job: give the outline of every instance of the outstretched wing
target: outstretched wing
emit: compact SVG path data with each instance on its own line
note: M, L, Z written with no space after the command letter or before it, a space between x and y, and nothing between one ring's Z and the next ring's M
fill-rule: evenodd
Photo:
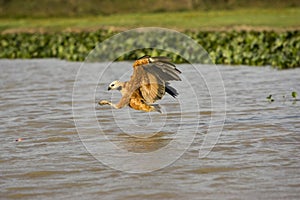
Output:
M169 58L165 57L155 57L145 56L135 61L133 65L134 70L130 80L126 84L122 89L122 97L116 107L121 108L129 103L133 93L138 90L141 94L147 104L152 104L157 100L162 98L166 92L175 97L178 95L177 91L169 85L168 81L179 81L181 80L179 76L181 72L177 69L175 65L170 62Z
M153 57L145 56L135 62L134 67L134 71L133 75L131 79L139 89L143 97L147 103L153 103L157 100L161 99L164 95L166 91L173 96L178 94L175 89L169 90L171 88L168 85L167 81L177 81L181 80L179 76L180 72L174 64L170 63L168 58L164 57Z

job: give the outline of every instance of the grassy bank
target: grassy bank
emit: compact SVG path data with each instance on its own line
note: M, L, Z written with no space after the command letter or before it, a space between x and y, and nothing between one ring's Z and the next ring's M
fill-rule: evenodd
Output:
M269 65L281 69L300 67L300 31L275 32L271 31L235 31L223 32L189 31L185 33L201 44L207 51L215 64L244 65L252 65L256 66ZM104 30L100 30L95 32L65 33L58 33L54 34L44 33L26 33L4 34L0 34L0 58L47 58L51 57L65 59L73 61L83 61L90 51L100 42L116 34L116 32ZM120 60L136 59L143 54L156 55L162 54L159 50L153 49L144 49L122 56ZM182 58L177 55L170 53L164 55L171 57L176 62L183 62ZM158 39L164 44L164 37ZM137 36L136 41L143 42ZM107 51L111 51L110 47L107 47ZM190 52L190 56L197 56ZM120 47L124 43L119 43ZM183 50L187 47L182 47Z
M300 23L298 19L300 15L300 8L286 8L284 9L241 9L230 11L226 10L220 11L196 11L174 12L152 13L143 13L120 14L104 16L103 15L95 16L90 16L70 18L66 17L38 18L0 18L0 31L5 33L20 32L50 32L73 31L91 31L103 28L107 29L112 28L118 30L147 26L155 26L184 30L188 29L193 30L230 30L234 29L269 30L300 29Z
M51 57L77 61L82 61L87 55L98 43L120 31L140 27L164 27L178 30L186 33L204 47L209 53L213 61L217 64L244 65L252 65L256 66L269 65L282 69L300 67L300 23L298 19L300 15L300 7L296 5L298 1L279 1L275 1L269 6L261 1L253 1L249 7L245 9L246 1L228 1L216 0L216 5L208 5L210 1L193 1L186 0L188 7L184 9L176 4L163 6L169 10L162 10L158 7L160 0L155 1L136 1L136 5L130 1L124 1L123 4L113 6L109 3L114 1L95 1L95 8L98 2L107 3L102 8L108 13L95 12L87 13L84 7L92 4L83 4L81 13L79 1L66 1L74 4L75 8L72 15L67 8L66 13L57 14L60 9L56 10L63 1L57 0L49 7L45 5L51 1L41 1L41 5L34 3L24 5L26 1L12 0L13 4L8 4L0 7L0 52L0 58L47 58ZM144 49L143 51L133 52L129 55L122 56L119 60L134 59L143 54L156 55L163 52L150 49ZM175 62L181 62L185 60L174 54L164 52L168 56L172 57ZM148 4L153 3L151 9L141 6L141 2ZM21 7L26 6L14 15L8 14ZM24 13L36 6L41 6L34 12ZM207 9L199 8L201 3L206 3ZM125 11L127 7L133 8L135 12ZM49 9L45 13L39 12L45 8ZM259 2L263 3L255 8ZM179 2L175 1L164 1L165 2ZM165 42L162 37L161 43ZM215 8L223 8L219 10Z
M78 0L0 0L0 17L16 17L20 18L35 17L58 17L56 16L64 17L93 16L119 14L142 13L161 13L166 12L189 11L228 10L243 9L247 8L262 9L271 8L280 10L286 8L294 8L300 6L299 0L241 0L161 0L100 0L84 0L86 1Z

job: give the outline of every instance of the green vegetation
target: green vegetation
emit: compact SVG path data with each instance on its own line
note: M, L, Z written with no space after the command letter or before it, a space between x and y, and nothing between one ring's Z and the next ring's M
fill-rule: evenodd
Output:
M230 11L226 10L220 11L194 11L174 12L152 13L141 13L119 14L105 16L101 15L97 16L87 16L71 18L67 17L35 18L0 18L0 31L5 33L20 32L50 32L73 31L92 31L102 29L110 29L122 30L132 28L150 26L154 26L170 28L180 30L236 30L244 29L249 30L283 30L287 29L292 30L299 29L300 25L299 19L300 13L300 8L288 8L280 10L274 9L241 9Z
M283 103L287 102L286 101L286 100L294 102L292 103L294 104L300 99L297 99L297 93L296 91L292 91L291 94L291 95L293 99L291 100L286 98L288 97L285 95L282 96L283 100ZM266 97L267 101L270 103L275 101L272 94L270 94L270 95Z
M243 65L250 65L255 66L270 65L280 69L284 69L296 67L300 67L300 31L289 31L280 33L272 32L264 32L266 31L258 32L253 31L247 32L243 31L241 32L216 32L200 33L192 35L193 38L198 38L197 41L208 51L210 56L215 63L220 64Z
M215 10L231 10L245 8L264 8L274 8L280 10L284 8L292 8L300 6L299 0L242 0L163 0L89 0L12 0L0 0L0 17L38 17L66 17L91 16L106 15L126 13L156 13L180 11L189 11L196 10L200 11Z
M255 0L251 1L245 0L172 0L168 1L162 0L87 0L83 1L79 0L0 0L0 58L47 58L52 57L81 62L98 43L120 31L140 27L162 27L175 29L185 33L202 45L208 52L213 62L217 64L244 65L252 65L257 66L270 65L280 69L300 67L300 30L300 0ZM183 58L170 52L165 52L155 49L143 49L121 56L119 60L135 59L144 54L156 55L163 54L170 57L176 62L186 62ZM161 38L161 43L164 43L164 38ZM195 53L191 56L200 56ZM182 44L182 49L187 48Z
M291 94L294 99L298 98L297 97L297 92L293 91Z
M300 66L300 36L299 31L290 31L282 32L264 31L260 32L254 31L248 31L212 32L203 32L189 31L185 33L198 42L209 54L213 62L217 64L246 65L253 65L257 66L266 65L270 65L282 69L291 68ZM111 36L117 33L109 30L101 30L94 32L67 33L47 34L26 33L4 34L0 35L0 58L47 58L52 57L76 61L83 61L88 54L98 43ZM158 49L145 49L122 56L119 60L137 59L142 54L157 55L161 53ZM172 57L175 62L185 62L182 58L169 52L166 56ZM159 38L163 44L166 38ZM197 56L191 52L189 56ZM123 46L123 42L120 42L119 46ZM138 38L136 38L137 41L142 42ZM183 51L186 47L182 46Z

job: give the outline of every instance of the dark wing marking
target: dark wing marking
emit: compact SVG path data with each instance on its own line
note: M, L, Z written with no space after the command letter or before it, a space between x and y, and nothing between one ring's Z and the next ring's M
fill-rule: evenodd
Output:
M165 89L165 91L173 97L176 98L178 95L178 93L176 89L170 86L168 82L166 82Z

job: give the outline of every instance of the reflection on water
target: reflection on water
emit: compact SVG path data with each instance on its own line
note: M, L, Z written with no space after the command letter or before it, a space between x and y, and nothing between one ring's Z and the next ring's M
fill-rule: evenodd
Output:
M171 144L181 127L185 134L180 141L192 136L193 131L198 128L196 137L187 151L177 160L165 168L151 173L137 174L125 173L109 168L90 155L81 141L74 124L72 109L72 94L75 77L81 63L68 62L49 59L50 60L0 60L0 83L1 87L0 104L1 121L0 128L1 135L0 146L1 150L0 159L1 166L0 195L3 199L133 199L244 199L299 199L300 175L300 122L299 101L294 102L290 95L293 90L300 92L300 69L279 71L268 68L238 67L219 67L224 81L227 97L227 115L222 134L212 152L204 158L198 159L199 150L207 132L212 113L218 111L211 111L209 94L203 80L196 80L192 86L199 95L198 102L200 109L195 109L195 101L188 96L187 85L183 83L173 83L180 92L180 97L176 100L166 96L161 104L165 112L161 116L159 113L145 114L128 109L113 111L108 107L96 107L95 114L103 133L91 131L90 139L95 141L97 147L104 146L104 137L108 138L113 144L124 150L137 155L157 151ZM111 73L116 77L106 76L99 81L95 102L99 99L110 97L111 93L105 91L107 84L116 79L121 69L130 70L130 64L125 63L117 64L113 69L109 68L107 73ZM178 65L186 80L193 80L194 75L187 65ZM214 78L207 66L200 66L206 78ZM265 98L271 93L276 101L269 103ZM117 101L120 97L118 93L113 93L112 100ZM173 155L161 155L160 162ZM80 109L84 110L87 103L82 99L82 105ZM93 70L94 64L91 68L91 77ZM200 119L194 119L198 114Z
M166 137L164 136L172 135L172 133L163 132L159 132L155 134L155 135L147 137L137 137L131 136L127 134L122 133L118 134L115 140L118 146L130 152L141 153L153 152L165 146L170 142L171 138Z

